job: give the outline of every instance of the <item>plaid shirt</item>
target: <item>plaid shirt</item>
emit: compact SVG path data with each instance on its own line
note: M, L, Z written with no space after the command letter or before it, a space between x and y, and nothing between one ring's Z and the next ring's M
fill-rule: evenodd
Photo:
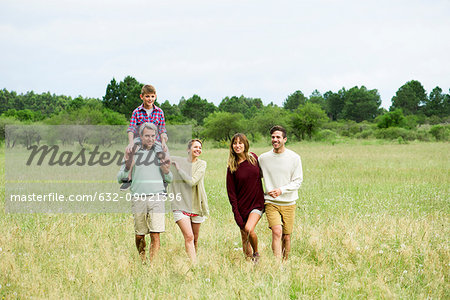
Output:
M135 137L139 136L138 131L138 127L142 124L148 122L155 124L158 128L157 141L161 141L161 134L166 133L167 135L167 131L165 127L165 120L163 110L153 104L153 109L149 117L147 113L142 104L133 111L130 121L130 124L126 132L133 132Z

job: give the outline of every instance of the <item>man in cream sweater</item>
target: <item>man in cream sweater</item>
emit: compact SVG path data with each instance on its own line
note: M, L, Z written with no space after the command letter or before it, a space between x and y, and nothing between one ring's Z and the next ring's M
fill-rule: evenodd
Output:
M282 126L273 126L270 131L273 149L259 156L259 163L263 174L265 189L265 209L269 225L272 231L272 249L275 257L286 260L289 254L291 246L290 236L293 230L296 206L296 201L298 198L298 190L303 180L302 166L300 156L294 152L286 148L285 144L287 140L286 131Z

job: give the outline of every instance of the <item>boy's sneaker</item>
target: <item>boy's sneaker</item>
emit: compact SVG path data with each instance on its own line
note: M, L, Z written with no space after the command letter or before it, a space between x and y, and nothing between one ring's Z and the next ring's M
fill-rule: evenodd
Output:
M123 191L125 191L129 189L131 185L132 180L125 179L127 180L123 180L123 184L120 186L120 190Z

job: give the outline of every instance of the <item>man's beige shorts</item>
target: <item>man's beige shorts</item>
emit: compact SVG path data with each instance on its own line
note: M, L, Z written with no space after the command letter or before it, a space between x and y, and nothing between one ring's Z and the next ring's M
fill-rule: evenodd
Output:
M164 202L157 203L150 201L142 201L138 200L132 202L132 208L134 219L135 235L145 235L151 233L160 233L165 231L165 219Z
M296 204L291 205L287 206L282 206L269 203L265 203L265 212L267 217L268 223L270 228L277 225L282 225L283 229L283 234L291 234L293 230L294 221L295 217Z

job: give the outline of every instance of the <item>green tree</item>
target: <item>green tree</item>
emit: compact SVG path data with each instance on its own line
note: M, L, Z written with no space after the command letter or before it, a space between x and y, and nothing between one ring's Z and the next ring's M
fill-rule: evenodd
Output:
M377 116L379 112L379 108L381 104L381 99L376 89L370 90L363 86L359 87L355 86L344 93L344 106L342 110L342 119L353 120L359 122L366 120L371 121Z
M260 98L248 98L242 95L239 97L234 96L230 97L225 97L218 106L218 110L233 113L242 113L245 118L249 118L256 114L260 110L263 108L263 104Z
M163 110L166 122L169 124L176 124L185 123L187 119L182 116L181 111L178 105L172 104L171 105L167 99L166 101L161 104L160 107Z
M319 104L322 109L325 110L326 110L326 103L324 98L320 92L316 89L315 89L309 97L308 101L312 103Z
M39 121L44 119L45 118L40 111L33 111L29 109L18 110L12 109L10 109L5 112L2 114L6 117L11 117L23 122L27 122L29 123Z
M426 116L431 117L429 116L434 116L445 117L450 115L449 107L450 109L449 99L448 95L442 93L442 89L437 86L431 91L423 109Z
M213 139L217 141L230 140L235 133L244 131L243 120L245 119L241 113L234 113L234 114L227 112L214 112L208 116L205 120L204 133L205 137Z
M71 97L53 95L48 92L40 94L37 94L32 91L18 95L15 91L10 92L5 89L0 90L0 114L9 110L9 109L13 109L17 111L28 110L35 112L39 115L46 117L59 112L65 109L71 100Z
M221 111L232 113L240 113L244 115L248 110L249 108L244 99L246 98L243 96L238 97L233 95L230 99L230 97L225 97L221 102L217 108Z
M299 107L299 105L303 105L305 104L307 99L304 95L299 89L292 94L287 97L283 103L283 108L287 110L293 111Z
M391 111L396 109L400 107L405 115L416 114L419 112L420 106L427 102L427 96L424 88L420 82L416 80L411 80L399 88L395 95L392 99L392 104L390 108Z
M192 97L186 100L182 98L179 103L179 107L183 116L186 118L196 120L197 124L202 125L205 118L216 110L216 106L212 103L209 103L206 99L202 99L197 95L193 95Z
M400 127L405 127L405 118L401 109L395 109L394 111L388 112L376 118L378 128Z
M322 110L319 104L309 102L304 105L300 106L292 117L292 126L294 130L294 134L300 139L304 139L305 133L310 140L313 134L318 130L323 123L327 121L327 116L324 110Z
M128 122L124 115L104 107L102 102L97 99L84 99L80 97L77 97L69 108L53 116L45 121L46 124L55 125L121 125L127 125Z
M344 97L346 92L345 88L342 88L338 93L334 93L331 91L326 92L323 97L324 97L325 105L325 110L327 114L331 120L336 121L341 118L343 108L344 108L345 101Z
M125 115L130 118L132 113L135 108L142 104L142 100L140 98L140 94L143 84L138 82L136 79L130 76L126 76L124 80L118 83L114 77L111 81L107 86L105 95L103 98L103 102L105 107Z
M1 91L0 89L0 114L1 114L9 109L15 109L14 102L17 96L15 93L16 92L10 92L7 90L6 89L2 89Z
M250 120L248 124L251 125L251 128L247 128L247 131L252 132L257 132L264 136L268 136L271 128L276 125L280 125L284 127L288 132L290 128L289 112L281 107L275 106L270 106L270 105L263 108L262 110L258 111L256 115L252 118Z

